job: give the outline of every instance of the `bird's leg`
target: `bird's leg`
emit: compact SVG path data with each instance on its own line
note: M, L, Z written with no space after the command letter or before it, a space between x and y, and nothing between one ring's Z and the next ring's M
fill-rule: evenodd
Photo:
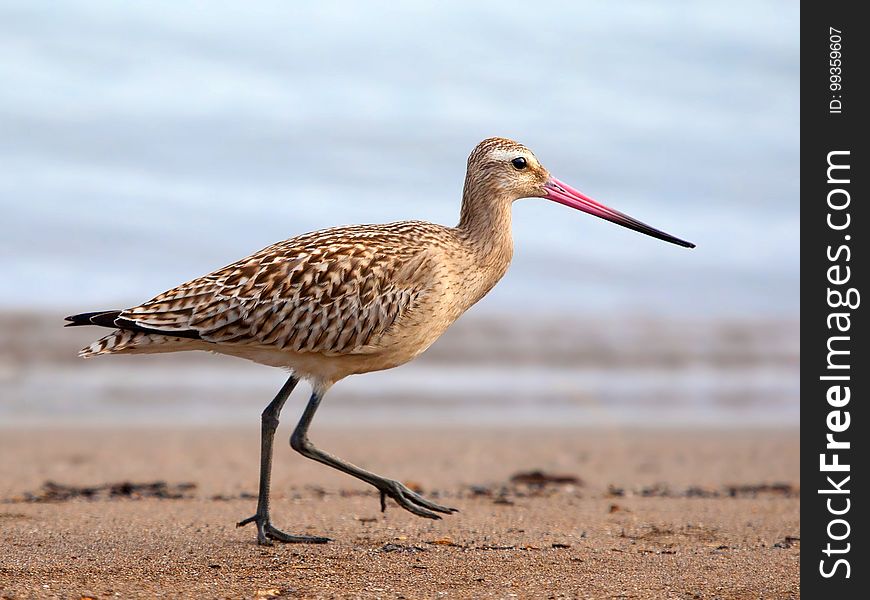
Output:
M270 489L274 434L279 423L279 415L286 401L298 382L297 378L291 375L276 396L264 410L261 417L261 446L259 491L257 509L254 515L237 523L237 528L252 522L256 523L258 544L269 545L274 540L289 543L327 543L330 539L325 537L290 535L285 533L272 526L270 518Z
M316 387L291 437L290 443L292 448L308 458L322 463L353 476L377 488L381 494L381 511L385 510L385 498L388 496L394 499L401 507L418 516L434 519L440 519L438 512L448 514L458 511L456 509L443 506L426 499L399 482L374 474L315 447L308 437L308 429L324 393Z

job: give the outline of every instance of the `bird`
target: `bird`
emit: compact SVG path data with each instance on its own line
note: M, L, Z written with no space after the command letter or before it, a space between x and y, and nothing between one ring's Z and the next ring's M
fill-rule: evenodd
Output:
M327 543L328 537L286 533L273 525L269 506L274 436L284 404L301 379L309 382L312 393L290 438L292 450L372 485L380 494L380 509L385 510L387 497L416 516L437 520L458 510L432 501L398 481L371 472L318 448L309 438L308 430L325 394L337 382L349 376L394 368L412 360L425 351L466 311L487 294L506 273L514 253L511 224L513 202L526 197L547 199L689 249L695 245L659 230L596 201L552 176L527 147L510 139L495 137L482 140L468 156L459 221L455 228L416 220L379 224L343 226L307 233L276 243L220 269L177 286L137 306L121 310L94 311L66 317L67 326L96 325L114 330L79 352L85 358L111 354L157 353L198 350L234 356L288 371L288 379L261 414L259 487L256 512L236 525L257 524L257 543Z

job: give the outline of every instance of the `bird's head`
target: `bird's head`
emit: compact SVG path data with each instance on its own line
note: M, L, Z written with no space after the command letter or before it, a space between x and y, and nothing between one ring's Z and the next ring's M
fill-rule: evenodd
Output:
M571 207L656 238L692 249L695 245L654 228L631 217L601 204L552 176L527 147L512 140L494 137L484 140L473 150L468 159L465 187L466 202L510 202L522 198L540 197Z

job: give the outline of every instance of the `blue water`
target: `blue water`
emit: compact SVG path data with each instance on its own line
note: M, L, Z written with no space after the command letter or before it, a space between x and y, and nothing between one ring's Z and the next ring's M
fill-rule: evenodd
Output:
M455 223L467 152L484 136L509 136L528 144L555 175L606 203L699 245L695 251L681 249L543 201L526 200L515 206L516 259L511 272L477 310L506 313L518 310L720 316L798 314L799 13L797 3L784 1L563 3L459 2L434 3L230 3L118 2L4 3L0 6L0 194L4 225L0 243L0 307L57 307L69 312L134 303L284 237L331 225L415 218Z

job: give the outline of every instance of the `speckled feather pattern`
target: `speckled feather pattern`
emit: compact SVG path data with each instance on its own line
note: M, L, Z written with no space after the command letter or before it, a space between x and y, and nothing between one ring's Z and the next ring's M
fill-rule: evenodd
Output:
M421 294L431 293L433 271L427 246L446 237L437 228L425 223L403 222L385 225L342 227L305 235L272 245L245 259L168 291L141 305L123 312L121 316L143 326L165 331L194 330L206 341L217 343L254 343L300 352L319 352L327 355L363 352L377 345L379 338L416 305Z

